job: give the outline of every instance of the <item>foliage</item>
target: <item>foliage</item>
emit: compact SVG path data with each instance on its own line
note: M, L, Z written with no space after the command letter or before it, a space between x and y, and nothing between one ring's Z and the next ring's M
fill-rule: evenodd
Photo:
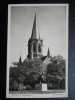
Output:
M28 85L30 86L26 86L28 87L32 86L30 87L34 88L35 84L39 82L40 73L39 75L40 71L40 64L42 63L40 59L36 59L34 60L25 61L23 64L18 64L17 67L10 67L10 86L9 84L10 88L10 91L13 90L14 87L14 90L18 90L19 89L19 85L19 84ZM16 85L17 84L16 88L18 88L18 89L15 89L15 88L14 81Z
M41 80L41 76L40 74L42 69L41 67L42 63L43 63L41 59L32 59L34 60L30 59L25 59L25 60L22 64L21 60L17 65L17 67L10 67L10 68L9 72L10 70L9 77L10 77L9 80L9 87L10 91L15 91L26 90L33 89L31 90L35 89L35 86L38 87L36 86L40 87L40 85L39 85ZM51 88L53 88L49 86L50 83L48 82L53 82L55 79L55 83L59 83L57 82L59 81L60 88L64 88L65 76L65 60L62 58L64 57L58 56L52 58L52 63L50 63L47 65L47 69L46 80L48 84L48 87ZM54 86L56 87L55 84Z
M49 84L51 84L52 82L54 90L56 88L60 89L58 88L60 88L64 89L65 87L65 59L61 56L56 56L52 59L52 63L49 63L47 66L47 80L49 88L50 90L52 88L52 84L50 88ZM58 85L57 86L57 84L58 84Z

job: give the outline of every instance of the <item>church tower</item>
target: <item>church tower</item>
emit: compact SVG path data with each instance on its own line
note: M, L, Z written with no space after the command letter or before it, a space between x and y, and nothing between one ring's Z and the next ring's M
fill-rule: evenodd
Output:
M42 48L43 42L40 38L40 35L38 31L37 23L36 16L36 12L35 12L33 25L31 37L28 42L28 58L33 59L34 58L38 58L42 57Z

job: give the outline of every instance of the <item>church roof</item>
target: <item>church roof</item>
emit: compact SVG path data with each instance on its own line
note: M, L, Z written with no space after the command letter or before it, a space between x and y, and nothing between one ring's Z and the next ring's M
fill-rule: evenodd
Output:
M35 13L33 25L32 32L31 39L39 39L40 37L38 30L37 22L36 17L36 11Z
M47 56L42 56L41 59L43 62Z

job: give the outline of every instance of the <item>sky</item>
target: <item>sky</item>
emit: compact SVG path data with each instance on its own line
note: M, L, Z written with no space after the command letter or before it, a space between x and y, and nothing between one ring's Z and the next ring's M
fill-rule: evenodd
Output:
M18 60L20 56L22 57L22 61L27 57L28 51L28 41L31 36L33 24L34 16L35 12L35 8L36 8L37 24L38 24L37 26L39 30L40 36L43 41L43 55L47 55L47 51L49 47L50 51L50 54L53 56L60 54L61 55L64 57L66 57L67 46L66 45L68 40L67 29L68 31L67 24L67 19L66 15L67 11L66 10L66 6L60 6L62 5L57 6L53 5L53 6L48 5L50 6L12 6L10 12L11 12L9 17L8 21L10 21L10 28L8 24L8 32L9 30L8 39L8 61L10 58L10 62L8 63L11 63L15 61L19 61Z

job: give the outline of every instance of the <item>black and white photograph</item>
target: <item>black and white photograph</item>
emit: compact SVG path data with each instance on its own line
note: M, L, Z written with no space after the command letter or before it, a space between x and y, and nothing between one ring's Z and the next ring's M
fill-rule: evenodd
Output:
M49 98L64 97L68 97L68 16L68 11L69 7L68 4L9 4L8 7L8 26L7 45L7 66L6 85L6 97L9 98Z

